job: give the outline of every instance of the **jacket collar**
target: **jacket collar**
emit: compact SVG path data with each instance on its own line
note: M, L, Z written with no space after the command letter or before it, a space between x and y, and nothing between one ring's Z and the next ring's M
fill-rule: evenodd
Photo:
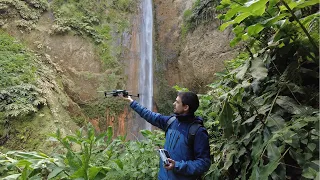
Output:
M195 118L194 114L183 114L179 115L181 114L176 114L176 118L180 121L186 122L189 121L191 122L195 120Z

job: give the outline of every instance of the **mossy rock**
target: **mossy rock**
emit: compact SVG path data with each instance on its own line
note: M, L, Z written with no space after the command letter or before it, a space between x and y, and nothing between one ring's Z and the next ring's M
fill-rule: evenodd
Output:
M0 147L0 151L4 152L8 150L25 150L29 151L36 150L46 152L51 148L48 148L49 142L47 141L49 133L53 133L52 124L52 116L48 107L43 107L40 111L34 114L29 115L22 117L20 117L10 121L9 134L9 138L4 145Z

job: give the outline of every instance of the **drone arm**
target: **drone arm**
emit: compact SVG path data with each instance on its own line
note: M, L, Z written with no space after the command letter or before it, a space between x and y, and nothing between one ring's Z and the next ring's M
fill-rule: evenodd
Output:
M127 96L138 97L139 99L139 94L135 95L131 95L133 94Z

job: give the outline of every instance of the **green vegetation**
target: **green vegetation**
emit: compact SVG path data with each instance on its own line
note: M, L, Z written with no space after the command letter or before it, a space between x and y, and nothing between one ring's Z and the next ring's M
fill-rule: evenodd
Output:
M0 151L5 152L9 150L16 149L24 149L41 151L50 152L50 150L46 149L39 149L40 146L45 147L43 144L46 144L47 137L46 132L47 134L46 128L48 125L48 121L51 121L51 113L49 108L45 106L37 111L37 113L29 113L28 115L16 117L13 121L10 121L10 126L6 128L10 129L10 139L4 143L6 144L0 147ZM2 126L5 127L7 126Z
M193 31L195 28L201 24L211 22L215 20L218 12L215 7L220 3L220 0L198 0L196 1L195 1L191 9L186 9L188 10L184 11L183 18L183 23L181 27L181 37L183 41L189 31Z
M0 27L5 24L8 18L17 19L16 23L17 27L19 27L25 30L29 31L35 28L35 25L39 19L42 13L48 9L48 4L46 0L33 0L29 1L13 0L2 0L0 3L0 10L3 12L0 17Z
M122 33L127 29L129 25L127 17L132 10L134 4L132 0L110 1L103 0L101 1L91 1L87 0L81 1L71 0L67 1L61 0L56 0L51 3L52 10L53 8L56 24L52 28L52 33L57 34L64 34L69 32L73 32L79 35L91 38L96 43L96 52L100 57L106 69L113 69L120 70L121 66L116 58L120 52L117 52L117 46L114 42L121 37Z
M154 81L156 82L156 86L157 88L153 91L155 91L154 102L157 102L156 107L158 112L164 114L172 114L173 100L176 98L177 94L176 90L168 85L168 83L165 77L165 75L162 71L161 68L156 68L164 66L165 62L164 63L163 55L159 55L161 54L161 50L158 44L156 43L155 42L155 46L157 53L157 57L155 60L155 67L153 72L154 74Z
M140 141L124 141L125 137L119 137L116 139L112 140L113 131L110 126L105 133L97 135L96 136L93 128L89 123L86 134L81 128L73 135L62 137L59 130L50 136L53 143L59 143L61 147L54 153L50 155L38 152L9 151L6 154L0 153L0 177L8 179L78 179L76 178L101 180L114 179L157 179L158 159L154 149L158 145L163 144L164 138L164 134L157 131L153 133L146 131L141 132L147 140ZM78 150L73 150L78 146Z
M98 1L56 0L48 2L43 0L19 1L21 0L6 0L0 2L0 10L2 13L0 17L0 26L8 27L7 24L19 26L24 30L30 31L34 29L43 12L49 11L53 13L54 24L51 29L51 34L75 34L93 41L95 45L95 52L100 58L103 63L103 69L110 70L111 74L106 77L99 77L100 88L104 89L107 83L108 89L117 87L117 85L123 86L123 67L117 59L120 55L120 48L121 44L116 43L121 37L123 32L128 30L129 25L128 21L129 13L133 12L135 5L134 1L130 0L112 1ZM0 51L1 55L0 72L1 77L0 88L0 112L1 122L0 144L3 144L9 133L8 122L19 116L22 117L35 112L41 107L46 104L46 100L41 97L41 90L36 86L37 76L37 68L35 55L29 52L20 44L1 31L1 42ZM84 123L87 118L77 115L72 118L76 123L80 125ZM115 106L109 107L112 115L118 112L112 107L120 107L115 103L111 103ZM96 105L102 102L94 102L85 105L85 113L92 104ZM91 117L96 111L88 113ZM86 78L91 78L90 73Z
M219 17L225 22L221 26L222 31L229 25L233 25L232 29L236 36L229 44L234 45L242 40L248 54L242 54L234 60L228 63L228 69L224 72L216 74L221 78L209 86L213 89L201 98L202 105L198 113L207 119L207 125L209 129L211 149L213 160L211 168L205 178L212 179L319 179L319 173L319 74L319 65L318 43L319 14L316 7L317 1L286 1L280 0L270 1L266 0L256 1L233 1L223 0L218 8L225 8L226 12Z
M116 68L118 71L120 66L116 58L121 53L117 51L117 46L120 46L114 43L121 38L122 34L129 26L128 14L132 12L135 6L135 2L131 0L110 1L104 0L100 1L96 1L82 0L84 1L70 0L66 1L62 0L54 0L49 3L44 0L23 1L19 0L5 0L0 2L0 9L3 13L0 17L0 27L8 23L8 19L15 22L15 25L23 30L31 31L36 28L36 24L41 16L42 13L48 11L53 11L55 24L51 28L51 34L60 34L73 33L82 36L91 38L96 44L96 51L104 64L106 69L111 69Z
M112 98L103 98L95 101L91 103L87 103L87 104L81 106L85 115L89 118L92 119L97 119L102 120L101 125L99 122L99 126L101 129L105 129L105 120L107 116L106 117L107 114L113 117L118 117L128 105L128 102L125 101L118 98L114 98L110 97ZM119 121L115 120L115 124Z
M37 86L36 81L38 77L36 57L30 52L20 43L6 33L0 30L0 145L4 145L9 137L10 131L14 133L23 129L20 125L30 120L29 116L39 110L42 106L46 104L46 100L42 96L42 90ZM28 141L28 145L32 146L33 142L30 142L26 136L30 135L29 130L21 133L24 137L13 136L14 141ZM18 124L15 120L19 119ZM10 145L6 144L9 148ZM20 143L17 143L15 147Z
M4 88L11 86L19 85L23 83L34 82L35 78L34 72L35 74L36 69L34 61L34 57L30 53L26 52L22 44L18 42L15 42L15 39L11 37L6 33L0 30L0 37L1 41L0 42L1 64L0 79L1 77L0 86Z
M38 107L46 103L45 99L41 97L41 89L38 88L36 84L37 74L36 76L37 67L34 54L33 55L24 48L22 44L18 42L7 34L0 30L0 100L0 113L4 115L1 119L1 123L3 123L9 119L22 115L25 115L31 112L36 112L38 109Z

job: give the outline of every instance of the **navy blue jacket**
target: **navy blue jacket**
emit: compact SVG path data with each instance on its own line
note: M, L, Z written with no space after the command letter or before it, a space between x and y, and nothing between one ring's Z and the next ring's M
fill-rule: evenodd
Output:
M201 118L188 115L177 115L176 117L177 119L171 124L166 133L166 138L164 147L169 153L171 157L175 162L175 166L173 170L166 170L163 166L162 162L160 160L160 170L158 175L158 179L163 180L193 180L203 174L209 169L211 164L210 157L210 150L209 146L208 133L204 127L200 127L195 136L194 144L193 148L188 146L188 139L187 141L189 127L194 120L202 122ZM130 105L131 108L137 112L140 116L153 125L165 131L167 125L167 121L173 116L164 116L158 113L155 113L142 106L134 100Z

